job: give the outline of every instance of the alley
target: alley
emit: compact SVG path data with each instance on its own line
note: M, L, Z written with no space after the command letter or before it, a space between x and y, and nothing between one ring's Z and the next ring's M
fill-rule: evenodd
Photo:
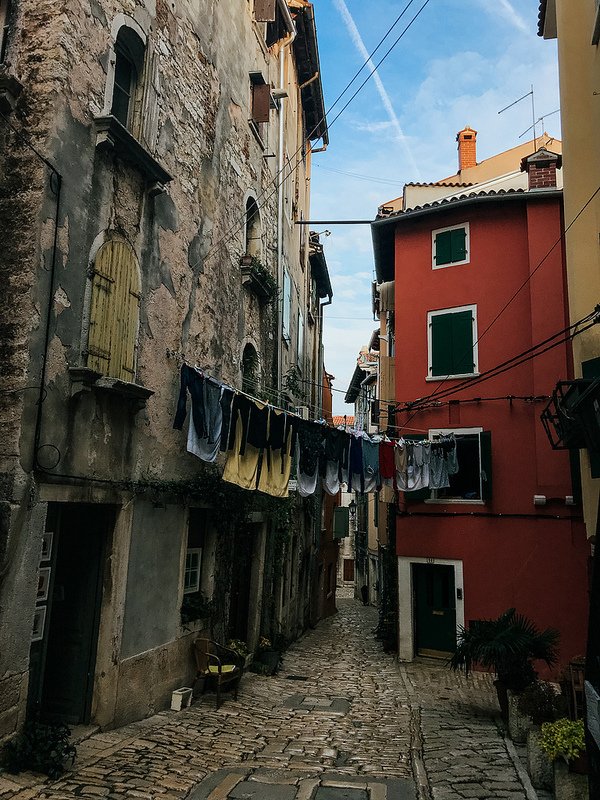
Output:
M117 730L94 734L80 744L74 768L56 782L44 782L29 774L0 777L0 797L4 800L87 798L189 800L385 800L484 798L528 798L494 717L496 708L489 676L460 677L434 662L400 664L383 652L373 633L377 611L350 598L338 599L339 613L305 635L286 652L283 667L276 678L245 674L237 702L229 698L215 712L213 694L206 693L189 709L178 713L167 711Z

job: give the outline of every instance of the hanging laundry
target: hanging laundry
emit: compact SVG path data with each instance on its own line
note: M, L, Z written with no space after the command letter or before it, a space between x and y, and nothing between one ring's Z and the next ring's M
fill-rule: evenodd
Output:
M258 472L261 450L253 445L247 440L251 410L251 406L256 405L259 411L266 409L266 404L252 401L248 404L244 402L236 403L241 398L237 395L234 402L234 415L231 421L235 420L235 438L227 459L223 474L223 480L233 483L247 490L253 490L257 489Z
M352 432L350 438L349 463L349 472L348 491L355 491L364 492L364 475L363 468L362 447L363 439L362 432Z
M205 435L199 437L195 418L196 410L193 405L188 432L187 451L207 462L214 462L220 449L223 413L221 403L222 386L209 379L205 379L203 388L204 402L204 412L203 412Z
M361 491L368 493L379 490L380 486L379 455L379 443L365 437L362 443L363 486Z
M305 420L299 420L297 432L299 452L299 471L306 475L312 475L318 467L322 450L325 426Z
M338 494L345 464L347 472L348 446L348 436L344 431L334 428L325 428L324 445L321 464L321 474L323 482L323 487L328 494L333 495Z
M408 463L408 453L407 442L402 438L395 442L394 447L395 477L396 488L403 491L406 491L408 483L408 477L407 473Z
M231 426L232 412L232 407L235 394L233 389L223 384L223 388L221 396L222 422L222 427L220 449L223 452L227 451L228 447L228 443Z
M258 486L258 490L276 497L287 497L289 481L295 444L295 420L283 412L271 408L269 417L268 446L263 452Z
M394 443L388 439L383 439L379 444L379 467L381 482L382 484L393 488L396 470L395 464Z
M312 473L303 472L301 466L301 456L300 439L298 438L296 445L296 470L297 488L298 494L302 497L307 497L315 493L319 477L319 467L318 460Z
M204 376L194 368L184 364L181 369L180 380L180 387L175 416L173 424L174 429L181 430L187 414L187 396L188 390L191 397L191 401L196 432L199 437L205 437L206 431L204 416Z

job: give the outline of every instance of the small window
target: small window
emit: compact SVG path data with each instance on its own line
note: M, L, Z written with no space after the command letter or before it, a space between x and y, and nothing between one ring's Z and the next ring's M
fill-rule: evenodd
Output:
M255 199L251 197L247 201L246 206L245 249L245 253L260 258L262 254L262 246L261 225L259 209Z
M130 382L134 381L141 292L140 272L136 256L131 246L125 241L117 240L104 243L97 252L90 274L92 283L91 290L87 355L87 366L100 374Z
M297 339L297 364L301 371L303 369L304 349L304 318L302 312L298 309Z
M111 113L124 127L131 128L138 90L143 67L145 49L144 44L137 34L129 26L123 26L119 31L115 45L115 55L114 78Z
M206 514L203 509L190 509L189 515L187 549L186 553L184 577L184 594L191 594L199 591L201 586L202 554L204 547L204 535Z
M469 247L469 224L465 223L460 225L432 231L432 265L434 269L449 266L469 263L470 258Z
M291 339L290 332L291 310L291 278L287 269L284 268L283 283L283 295L282 300L283 304L282 313L282 335L284 340L289 343Z
M450 487L430 491L431 501L459 501L486 502L491 499L491 432L475 429L450 430L446 429L430 431L429 435L432 440L437 436L454 433L456 440L456 453L458 465L458 472L449 476Z
M4 63L6 55L8 41L10 6L9 0L0 0L0 64Z
M242 391L251 395L256 395L259 387L259 361L257 352L252 344L246 344L242 357Z
M477 374L478 368L476 305L430 312L428 314L428 352L429 358L427 379L461 377Z

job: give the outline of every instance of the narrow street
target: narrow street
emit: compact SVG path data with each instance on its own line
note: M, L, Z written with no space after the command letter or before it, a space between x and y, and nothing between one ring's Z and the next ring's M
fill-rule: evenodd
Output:
M120 729L94 734L80 743L74 768L57 781L48 782L30 774L0 777L1 800L59 799L75 797L216 800L444 800L452 798L536 798L524 788L496 720L496 703L490 676L474 675L466 679L433 662L400 664L383 652L372 632L378 619L376 610L348 597L338 599L339 613L305 635L286 652L282 668L276 678L245 674L237 701L227 696L219 711L214 711L214 694L207 693L183 712L166 711Z

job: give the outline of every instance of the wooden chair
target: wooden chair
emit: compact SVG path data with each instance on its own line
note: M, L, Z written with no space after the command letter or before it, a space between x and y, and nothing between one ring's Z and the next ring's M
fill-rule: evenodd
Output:
M216 710L220 705L221 687L228 684L232 683L234 687L234 699L237 699L238 688L243 672L243 662L236 652L209 639L203 638L197 638L193 645L197 670L196 677L196 687L202 681L202 691L204 691L208 680L216 684Z

